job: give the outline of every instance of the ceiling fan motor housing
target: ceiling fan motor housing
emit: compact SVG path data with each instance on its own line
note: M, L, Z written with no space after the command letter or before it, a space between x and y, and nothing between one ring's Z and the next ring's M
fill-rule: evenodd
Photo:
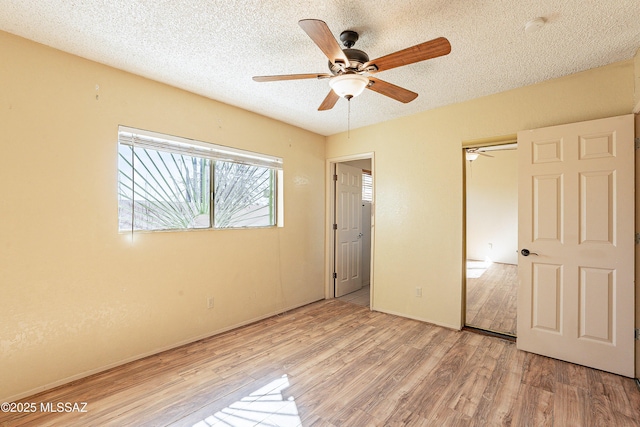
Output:
M362 71L362 65L368 62L369 58L367 54L363 51L356 49L347 48L343 50L349 61L349 64L347 64L347 70L356 71L354 72ZM342 69L339 65L335 65L329 61L329 69L334 75L339 73Z

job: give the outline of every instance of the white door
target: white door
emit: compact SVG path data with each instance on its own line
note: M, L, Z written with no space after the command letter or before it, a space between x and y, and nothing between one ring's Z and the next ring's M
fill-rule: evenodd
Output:
M335 223L336 233L335 298L359 290L362 286L362 225L361 221L362 215L361 209L362 191L362 169L338 163L336 167L336 214Z
M634 376L634 138L633 115L617 117L527 131L518 132L519 172L519 246L520 251L519 270L517 348L524 350L630 377Z

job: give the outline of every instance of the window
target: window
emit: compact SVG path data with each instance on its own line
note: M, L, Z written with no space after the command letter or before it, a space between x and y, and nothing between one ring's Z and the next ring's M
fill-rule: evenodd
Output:
M362 177L362 201L372 202L373 198L373 187L372 176L371 171L363 170Z
M276 225L278 188L282 172L282 159L266 155L120 126L119 130L118 145L119 158L118 163L119 231L183 230L188 229L265 227Z

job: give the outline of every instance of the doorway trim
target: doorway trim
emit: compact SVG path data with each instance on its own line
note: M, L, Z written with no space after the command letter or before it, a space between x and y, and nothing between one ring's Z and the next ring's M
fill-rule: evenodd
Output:
M370 255L371 259L370 268L370 302L369 306L370 310L374 310L374 294L373 290L375 281L374 270L375 236L375 210L376 203L375 192L375 152L368 152L357 154L337 157L326 159L325 170L325 276L325 299L332 299L335 297L334 292L334 281L333 276L335 252L335 235L333 232L333 222L335 207L335 187L333 184L333 171L337 163L347 162L357 160L371 160L371 172L373 183L373 194L371 206L371 251Z
M466 148L475 148L504 145L513 143L517 143L517 134L509 134L500 136L462 141L461 146L462 174L462 228L462 278L461 287L462 291L461 306L461 324L463 329L466 325L466 311L467 289L466 285L467 281L467 195Z

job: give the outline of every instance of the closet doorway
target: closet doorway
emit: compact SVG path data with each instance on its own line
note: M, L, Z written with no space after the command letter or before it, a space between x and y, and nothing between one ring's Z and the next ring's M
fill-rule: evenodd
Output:
M517 143L511 143L484 147L468 147L464 149L465 164L466 264L465 326L515 337L517 324L518 244L518 204Z

